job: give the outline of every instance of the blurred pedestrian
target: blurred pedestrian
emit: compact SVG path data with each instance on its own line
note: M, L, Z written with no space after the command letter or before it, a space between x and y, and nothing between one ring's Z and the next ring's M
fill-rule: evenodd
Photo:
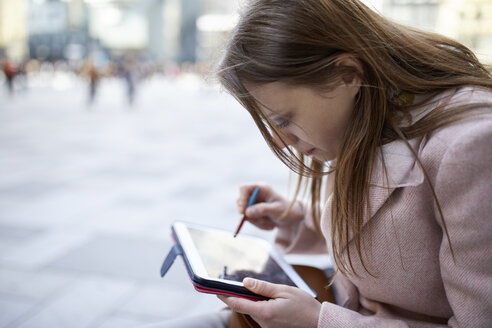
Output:
M10 59L8 55L6 55L3 60L2 63L2 67L4 74L6 78L6 84L8 92L11 96L14 92L14 79L18 72L18 68L16 64L13 60Z
M94 103L100 78L100 72L99 72L97 67L93 56L89 55L86 60L83 67L83 70L88 77L89 79L89 95L88 102L90 106Z
M137 59L135 55L126 55L121 65L121 73L125 82L126 88L126 94L127 100L129 105L133 105L134 101L135 95L136 84L138 76L138 63Z

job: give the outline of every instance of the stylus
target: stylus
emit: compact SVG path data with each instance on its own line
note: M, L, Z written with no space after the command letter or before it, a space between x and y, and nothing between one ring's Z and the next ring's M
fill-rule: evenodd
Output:
M258 188L260 187L256 187L251 194L247 204L246 208L254 204L258 195L260 189ZM244 215L234 235L234 239L237 236L244 223L247 219L246 215Z

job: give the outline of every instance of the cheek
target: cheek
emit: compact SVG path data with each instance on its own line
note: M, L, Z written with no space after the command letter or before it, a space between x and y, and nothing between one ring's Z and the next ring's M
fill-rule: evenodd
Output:
M351 117L354 110L355 103L354 99L350 98L350 100L348 100L340 106L340 110L337 121L338 128L338 132L340 139L342 138L350 124Z
M336 152L341 143L347 127L348 122L348 118L344 117L337 118L333 117L330 119L326 119L324 124L319 124L318 131L318 137L319 135L318 144L323 146L324 149L331 152Z

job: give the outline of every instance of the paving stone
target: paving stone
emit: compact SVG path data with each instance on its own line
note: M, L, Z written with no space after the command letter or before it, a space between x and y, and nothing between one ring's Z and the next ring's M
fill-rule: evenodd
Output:
M0 239L0 259L4 254L8 254L11 253L13 249L14 249L18 246L18 242L17 241L13 241L9 239Z
M28 225L51 228L60 228L64 229L72 223L87 217L92 211L99 208L101 203L107 202L108 196L99 194L93 189L88 191L84 190L78 190L75 186L62 191L56 191L39 198L26 200L27 199L20 199L16 202L0 207L2 218L4 224L27 226ZM18 205L23 203L23 206Z
M159 272L161 263L171 246L171 241L165 241L159 242L122 236L100 235L96 235L87 242L79 247L68 252L63 256L52 262L49 267L53 269L92 274L105 275L112 277L117 277L124 278L136 281L160 281Z
M42 228L16 226L12 225L0 224L0 258L3 256L7 256L15 250L25 242L39 235L43 230ZM0 217L0 223L2 220Z
M104 319L102 323L95 325L90 328L133 328L142 326L148 324L161 321L160 319L152 318L133 317L128 315L124 316L120 315L113 315Z
M0 224L0 239L5 240L10 240L23 241L41 232L42 230L41 228L29 227L23 227L8 225Z
M17 182L12 185L8 185L0 188L0 197L4 197L6 195L12 195L18 197L22 197L26 199L31 199L34 197L38 197L57 190L63 189L66 185L50 181L46 181L43 179L25 179L28 180L21 183Z
M74 278L64 274L43 271L39 272L22 271L14 269L0 268L0 295L9 296L7 295L36 301L40 301L50 297L61 290L74 281Z
M35 304L31 301L26 300L13 298L0 295L0 328L6 327L31 309Z
M94 234L140 236L141 232L146 230L147 226L153 222L158 221L162 221L165 212L161 205L154 203L143 210L140 206L134 206L128 203L115 206L107 206L93 211L93 213L88 214L86 219L82 220L77 220L71 224L78 227L82 230L87 230ZM165 230L165 234L161 234L159 238L153 240L167 240L169 235Z
M133 284L112 279L91 279L80 282L68 289L58 297L49 301L37 312L19 320L15 328L67 327L74 328L82 328L89 327L111 313L134 288Z
M193 287L189 279L187 277L183 278L187 280L185 284L176 284L170 283L164 278L162 284L158 285L150 285L140 288L138 291L119 311L123 313L130 313L135 315L152 317L164 319L169 319L187 315L214 311L224 306L224 305L216 296L197 292Z
M38 269L43 267L57 258L63 255L73 248L87 240L88 236L83 233L79 233L67 230L59 230L53 229L52 231L41 234L24 242L17 247L13 249L8 253L4 254L0 254L0 265L27 268Z

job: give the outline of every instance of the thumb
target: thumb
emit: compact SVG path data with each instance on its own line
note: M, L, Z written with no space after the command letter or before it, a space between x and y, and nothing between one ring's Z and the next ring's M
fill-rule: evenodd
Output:
M251 278L245 278L243 281L244 286L249 290L259 295L265 296L271 298L277 298L282 291L284 286L282 285L275 284L264 281Z

